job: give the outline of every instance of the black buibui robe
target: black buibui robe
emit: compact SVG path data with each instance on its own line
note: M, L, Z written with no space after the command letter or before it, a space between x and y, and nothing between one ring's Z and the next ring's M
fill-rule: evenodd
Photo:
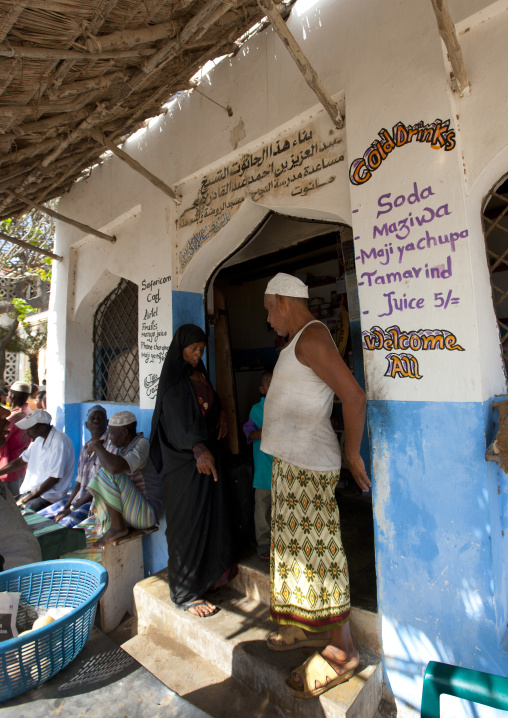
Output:
M218 396L214 391L214 400L204 417L190 379L193 368L183 360L183 349L194 343L207 341L203 331L194 325L183 325L175 334L161 373L150 439L150 456L162 479L167 525L166 534L168 546L168 577L172 601L179 606L201 597L234 563L227 495L225 454L217 437L221 404ZM211 475L201 474L197 471L193 448L198 443L205 444L214 456L219 479L215 483ZM200 362L197 369L207 377L205 366Z

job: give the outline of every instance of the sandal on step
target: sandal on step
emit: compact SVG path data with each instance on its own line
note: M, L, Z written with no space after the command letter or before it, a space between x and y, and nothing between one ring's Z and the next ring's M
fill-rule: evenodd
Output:
M190 608L198 607L207 604L207 601L204 599L198 599L182 604L174 604L176 608L181 609L179 610L189 611ZM205 618L210 617L216 614L221 610L217 605L214 610L202 616L192 613L190 614L200 618Z
M267 645L270 650L277 651L289 651L299 648L303 646L308 647L324 647L328 644L330 639L321 637L319 633L313 634L317 637L309 638L303 629L299 627L291 625L282 625L277 632L270 633L267 638ZM278 643L273 643L274 640L279 641Z
M339 676L335 670L319 653L315 653L300 666L292 671L290 678L286 680L286 688L293 696L306 699L316 697L353 677L355 670L349 670ZM301 678L301 684L295 680L295 673ZM321 684L319 688L315 687L317 681Z

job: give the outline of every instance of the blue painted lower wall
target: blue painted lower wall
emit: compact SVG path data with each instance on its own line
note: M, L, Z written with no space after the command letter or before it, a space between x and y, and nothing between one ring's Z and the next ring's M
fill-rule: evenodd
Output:
M411 705L419 707L423 674L428 660L435 660L502 675L508 674L508 654L506 650L506 569L508 558L506 529L508 502L507 477L483 457L493 429L491 404L371 401L368 409L372 460L376 556L379 606L382 622L383 647L386 673L394 694Z

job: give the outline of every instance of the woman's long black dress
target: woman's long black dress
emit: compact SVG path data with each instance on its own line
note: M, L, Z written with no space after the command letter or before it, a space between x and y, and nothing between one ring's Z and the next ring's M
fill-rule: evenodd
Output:
M150 439L150 455L162 479L167 525L166 534L168 546L168 577L172 601L179 606L200 597L226 573L233 563L233 558L224 459L220 444L217 438L221 404L218 395L213 391L213 400L204 417L191 381L192 367L184 362L182 356L183 348L197 341L207 341L204 333L193 325L185 325L176 332L161 373ZM212 475L200 474L197 470L193 447L204 443L214 456L219 479L214 483ZM201 362L197 369L206 376L205 367Z

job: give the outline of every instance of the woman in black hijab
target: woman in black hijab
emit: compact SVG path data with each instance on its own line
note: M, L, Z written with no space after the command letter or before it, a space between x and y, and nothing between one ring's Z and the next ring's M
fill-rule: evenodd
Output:
M220 609L202 598L205 591L227 582L233 575L233 556L224 472L224 463L221 439L227 434L227 425L219 397L212 387L202 360L206 344L206 334L198 327L188 323L178 329L169 348L160 376L150 438L150 456L162 479L167 523L166 535L168 546L168 577L172 599L176 606L203 618L212 615Z

